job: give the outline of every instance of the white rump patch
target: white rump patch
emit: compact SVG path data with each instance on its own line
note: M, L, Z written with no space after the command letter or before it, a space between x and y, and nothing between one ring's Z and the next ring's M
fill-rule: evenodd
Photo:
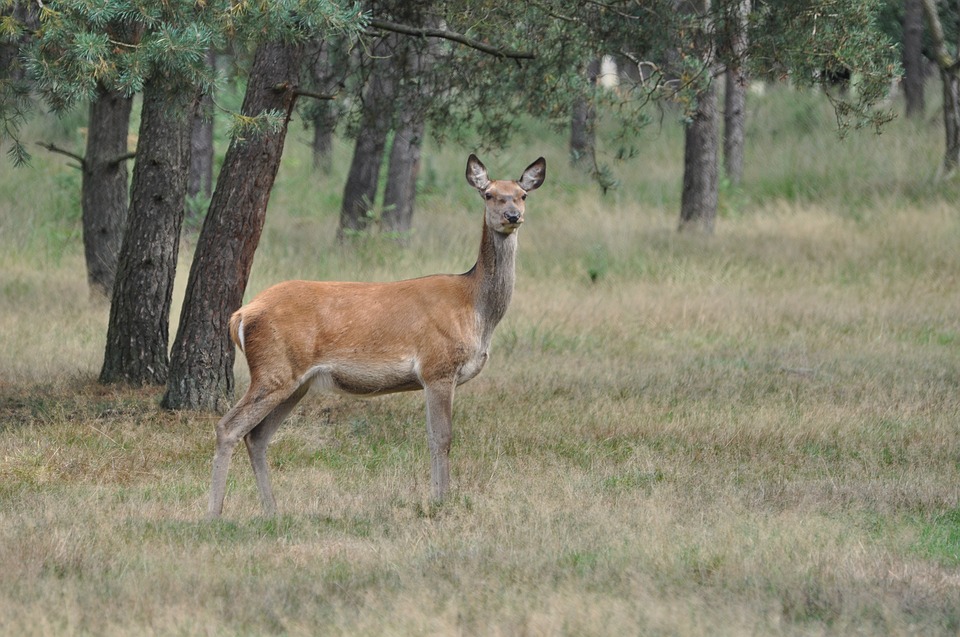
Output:
M240 342L239 345L241 351L245 353L245 346L244 331L243 320L241 317L238 327L238 337Z

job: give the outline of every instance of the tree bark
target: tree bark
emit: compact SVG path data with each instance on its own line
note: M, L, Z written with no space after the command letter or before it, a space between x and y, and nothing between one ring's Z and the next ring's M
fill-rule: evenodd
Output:
M33 37L30 33L39 28L40 24L38 3L21 1L0 7L0 17L7 18L27 27L28 33L12 40L5 37L0 40L0 78L13 81L20 81L26 79L26 74L20 62L20 47L27 45Z
M97 89L98 98L89 105L88 131L81 187L83 238L89 289L92 297L96 299L109 300L112 295L122 241L127 218L129 197L127 160L129 123L133 99L108 90L101 85Z
M375 205L379 176L388 134L391 128L395 107L394 100L396 93L396 68L386 38L379 41L374 52L374 64L364 96L361 119L353 157L344 189L337 239L342 241L348 234L365 231L371 220L371 213ZM386 36L391 39L396 36Z
M133 171L131 202L127 227L122 244L111 306L104 361L100 376L100 383L123 382L141 385L166 383L168 367L169 316L183 214L190 154L190 134L195 97L191 89L178 91L154 77L144 87L137 157Z
M311 85L311 89L322 95L334 94L338 89L337 78L346 74L343 68L347 63L346 56L340 49L340 40L335 38L316 42L308 50ZM313 165L315 169L325 175L331 172L333 164L332 152L334 131L339 115L336 107L331 100L316 100L307 107L307 118L313 127L312 151Z
M685 131L684 169L681 208L680 230L698 229L710 235L714 231L718 202L718 135L715 82L711 82L698 96L698 106Z
M744 69L747 46L747 20L750 10L750 0L740 0L733 16L735 23L730 26L730 58L725 73L724 114L724 163L725 175L732 185L739 185L742 180L743 172L745 137L745 103L747 79Z
M925 97L924 88L926 77L924 59L922 52L923 40L923 9L920 0L905 0L905 6L903 22L902 61L904 72L903 87L906 106L906 117L911 118L922 118L925 110Z
M332 153L336 116L331 105L324 100L316 104L311 112L311 121L313 128L312 153L314 169L325 175L329 175L333 167L333 157Z
M241 113L252 117L267 111L281 111L287 114L282 128L245 141L234 139L227 151L194 256L177 334L172 350L170 375L162 406L169 409L197 409L223 411L231 400L234 389L233 367L235 350L228 333L228 318L240 307L265 219L267 206L280 163L290 116L295 102L302 56L302 47L274 42L258 47L249 77Z
M943 97L943 112L945 131L945 149L941 172L943 177L952 176L960 164L960 61L951 55L947 47L943 27L939 17L935 0L922 0L923 9L927 19L934 52L941 76Z
M740 185L743 176L745 125L745 78L740 67L728 67L725 73L724 128L724 168L726 177L732 185Z
M187 193L191 197L203 196L206 200L211 196L213 185L214 142L213 100L211 94L207 93L200 97L199 104L193 123L191 139L191 163ZM212 70L215 66L215 52L211 50L207 54L207 64Z
M940 72L943 92L943 116L945 131L945 148L942 171L944 177L953 175L960 164L960 75L957 68L942 68Z
M410 78L397 89L398 95L394 105L397 121L388 166L387 182L385 187L381 228L403 242L409 238L416 199L416 185L420 170L420 156L425 127L425 115L424 98L431 90L426 80L435 58L430 46L418 46L419 42L404 39L401 50L393 62L394 74ZM415 15L411 20L419 19Z
M571 164L575 167L592 171L596 166L596 158L595 154L596 136L595 126L596 112L592 100L585 95L578 95L574 100L572 108L570 143L570 154ZM594 59L587 65L586 74L589 87L595 88L600 69L600 59Z
M389 161L387 180L384 195L384 204L381 225L383 231L396 234L401 239L410 232L416 196L416 185L420 169L420 159L422 140L424 132L424 121L419 113L407 111L401 117L401 122L395 133Z
M709 18L710 0L698 0L689 8L697 13L701 24L695 47L700 56L706 83L696 96L697 106L685 129L684 169L679 230L683 231L696 229L708 234L713 234L718 206L718 124L716 84L712 70L715 65L713 57L714 40L716 36Z

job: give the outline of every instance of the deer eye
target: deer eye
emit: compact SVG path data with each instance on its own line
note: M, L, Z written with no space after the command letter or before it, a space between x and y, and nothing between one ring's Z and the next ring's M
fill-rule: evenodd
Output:
M492 200L493 198L493 194L489 192L488 192L484 194L486 200Z
M527 196L528 195L525 194L521 195L521 200L526 200Z

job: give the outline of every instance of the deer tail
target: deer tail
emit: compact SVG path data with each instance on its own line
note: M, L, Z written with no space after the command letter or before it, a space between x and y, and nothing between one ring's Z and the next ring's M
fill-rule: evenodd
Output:
M243 330L243 318L241 310L237 310L230 318L229 326L230 338L245 354L245 342Z

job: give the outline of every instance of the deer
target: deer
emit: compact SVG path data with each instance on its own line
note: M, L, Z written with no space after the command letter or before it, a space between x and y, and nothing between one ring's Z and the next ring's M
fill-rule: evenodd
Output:
M238 442L244 440L265 515L272 516L278 512L268 471L267 446L278 428L312 386L323 391L365 397L423 389L425 395L431 493L434 502L443 502L450 489L450 460L454 388L476 377L488 361L493 332L508 308L514 288L518 230L524 221L526 195L541 186L546 177L546 162L542 156L529 165L518 180L490 180L485 165L472 153L466 164L466 181L481 194L485 207L479 255L474 266L462 275L441 274L385 283L288 280L267 288L230 316L229 337L245 356L251 379L245 395L218 421L207 517L215 520L222 514L231 457Z

